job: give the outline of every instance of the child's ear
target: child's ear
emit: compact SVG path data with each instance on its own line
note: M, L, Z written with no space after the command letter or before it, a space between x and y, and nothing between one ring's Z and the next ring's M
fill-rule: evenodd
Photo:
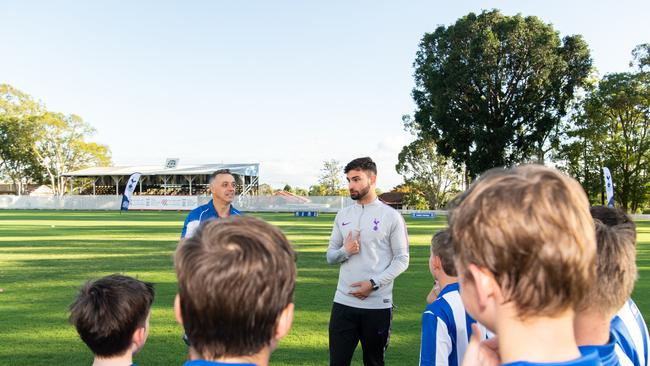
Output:
M183 326L183 323L181 310L180 297L178 293L175 297L174 304L174 310L176 319L178 323L182 326Z
M144 327L138 327L134 333L132 337L132 342L135 348L134 349L134 353L141 349L146 341L146 328Z
M293 320L294 314L294 303L289 303L284 309L278 318L276 325L275 332L275 339L278 340L286 336L289 332L291 328Z
M471 263L467 268L471 275L475 286L479 308L483 311L489 305L489 301L495 297L495 293L498 289L494 287L498 287L493 275L490 271L484 268L481 268Z
M441 269L442 267L442 265L440 257L436 255L436 256L433 257L433 265L434 269Z

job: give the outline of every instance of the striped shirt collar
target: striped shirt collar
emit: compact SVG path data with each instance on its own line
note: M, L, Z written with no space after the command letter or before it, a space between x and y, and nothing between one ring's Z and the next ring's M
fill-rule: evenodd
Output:
M454 282L454 283L449 284L444 287L439 294L438 293L437 299L441 298L446 294L453 291L459 291L459 284L458 282Z

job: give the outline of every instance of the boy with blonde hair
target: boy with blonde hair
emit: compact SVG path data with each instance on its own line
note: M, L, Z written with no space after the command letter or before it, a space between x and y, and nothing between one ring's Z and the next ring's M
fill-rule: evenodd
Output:
M554 169L535 165L506 169L497 169L487 172L471 186L452 215L450 222L453 242L457 253L457 264L463 301L470 315L497 335L496 339L481 342L477 325L473 325L473 334L462 365L490 364L587 366L600 364L596 353L582 355L575 341L573 328L574 308L587 292L595 276L595 232L587 198L581 186L573 179Z

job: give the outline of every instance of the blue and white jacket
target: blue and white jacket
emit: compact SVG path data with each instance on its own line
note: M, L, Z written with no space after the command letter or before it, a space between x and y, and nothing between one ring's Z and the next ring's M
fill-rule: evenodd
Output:
M181 239L192 236L201 223L210 220L219 218L218 214L213 204L212 199L209 202L194 209L190 212L185 220L183 228L181 235ZM236 209L230 204L230 216L241 215L241 212Z

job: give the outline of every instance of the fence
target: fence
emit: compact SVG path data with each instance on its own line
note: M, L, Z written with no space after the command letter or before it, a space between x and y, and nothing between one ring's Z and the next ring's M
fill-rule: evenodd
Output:
M59 210L120 210L121 196L103 196L71 195L59 197L0 195L0 209L36 209ZM304 211L335 212L354 203L349 197L335 196L312 196L305 202L289 202L280 196L240 196L232 203L235 207L243 211L254 212L289 212ZM211 196L146 196L133 196L130 206L130 210L190 210L209 201ZM424 211L415 210L399 210L403 214L431 212L437 215L447 216L447 211L443 210ZM650 220L650 215L646 214L630 215L634 220Z
M121 196L104 196L72 195L60 197L44 197L0 195L0 209L41 209L64 210L120 210ZM350 205L354 202L348 197L328 196L310 197L304 202L291 202L280 196L240 196L232 203L235 207L243 211L256 212L288 212L303 211L336 212L342 208ZM190 210L211 200L210 196L143 196L133 196L130 205L130 210Z

